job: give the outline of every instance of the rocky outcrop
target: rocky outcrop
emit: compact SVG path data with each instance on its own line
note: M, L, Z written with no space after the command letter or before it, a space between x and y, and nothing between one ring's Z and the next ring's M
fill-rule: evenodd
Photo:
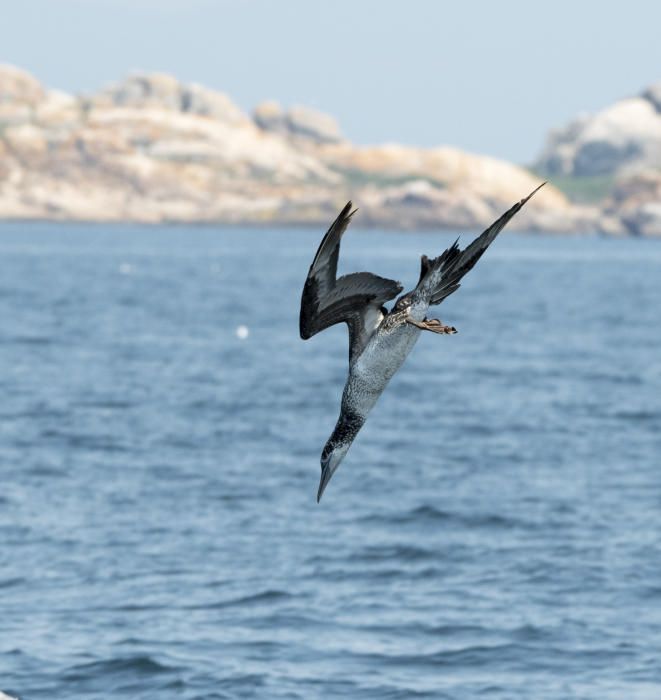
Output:
M592 182L604 188L601 201L596 203L601 213L597 228L607 233L652 236L661 236L661 81L647 88L640 96L621 100L592 116L585 115L550 134L546 146L534 168L544 176L565 178L566 191L570 198L580 196L582 184Z
M197 85L183 85L168 75L134 76L89 98L76 98L42 89L34 79L13 68L1 68L0 73L0 216L14 218L158 221L258 221L275 219L284 197L304 197L298 191L305 182L309 190L333 189L340 177L316 157L277 135L266 133L225 96Z
M616 184L611 195L605 204L605 209L607 213L617 216L625 230L629 234L639 236L661 236L661 170L646 170L619 180Z
M539 178L524 169L501 160L471 154L449 147L426 149L391 144L371 147L357 147L347 143L328 147L322 149L323 159L360 193L362 220L383 227L389 221L402 228L435 228L442 219L444 226L452 228L469 228L491 222L521 196L521 192L529 192L540 183ZM582 231L595 224L588 224L584 214L579 223L578 212L555 187L545 187L520 216L517 226L529 230L548 230L546 224L555 216L555 230L573 230L578 222Z
M121 82L111 86L89 101L90 105L97 109L107 107L122 107L134 109L152 108L207 117L228 124L244 124L250 119L226 95L197 84L186 85L181 83L172 76L165 74L136 74Z
M222 93L161 74L134 75L91 96L77 97L46 89L32 76L14 67L0 67L0 217L109 221L292 222L325 225L349 197L360 206L362 224L407 228L478 228L488 223L539 183L539 177L516 165L446 147L427 149L393 145L358 147L344 139L333 117L299 106L286 110L275 103L262 103L250 117ZM549 184L512 223L527 230L628 232L646 234L657 230L649 221L654 214L622 190L604 213L598 207L573 205L559 190ZM628 219L618 219L619 206L626 208Z
M594 115L583 115L565 127L551 132L544 150L535 165L536 170L549 175L570 175L579 176L618 175L644 168L661 166L661 82L645 90L641 96L621 100Z
M294 139L298 138L311 141L317 144L340 143L343 139L338 124L331 116L303 106L295 106L285 111L276 101L266 101L256 108L253 116L256 124L263 130Z

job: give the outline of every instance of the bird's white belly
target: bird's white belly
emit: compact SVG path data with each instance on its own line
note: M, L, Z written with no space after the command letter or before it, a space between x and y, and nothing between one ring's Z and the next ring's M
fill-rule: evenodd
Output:
M351 367L343 398L343 404L362 415L366 415L376 402L392 377L401 366L415 344L421 332L418 328L405 322L388 332L377 332L370 340L361 355Z

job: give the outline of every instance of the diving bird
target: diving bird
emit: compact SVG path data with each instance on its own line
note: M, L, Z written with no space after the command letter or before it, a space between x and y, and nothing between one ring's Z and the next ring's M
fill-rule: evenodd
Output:
M456 329L426 315L429 307L440 303L459 288L463 276L471 269L509 221L545 183L541 184L526 197L513 206L462 251L458 245L458 240L438 257L432 259L422 255L419 281L414 289L400 296L390 311L383 306L403 291L401 283L366 272L353 273L336 278L341 238L355 213L350 200L324 236L311 265L302 294L300 314L300 335L304 340L337 323L346 322L349 332L349 372L343 393L338 421L321 454L321 476L317 496L318 503L331 478L344 458L371 410L395 373L400 367L424 330L443 335L457 333Z

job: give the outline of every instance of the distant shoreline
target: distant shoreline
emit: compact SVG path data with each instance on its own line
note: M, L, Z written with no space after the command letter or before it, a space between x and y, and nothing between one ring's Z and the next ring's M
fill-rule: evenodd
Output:
M35 77L17 67L0 65L0 220L66 222L260 226L326 226L349 198L360 208L360 227L423 232L429 230L478 231L548 178L549 182L511 228L556 234L601 233L616 236L661 236L661 170L649 169L657 146L652 136L632 150L615 143L593 143L584 119L554 134L532 170L496 158L468 153L454 147L419 148L394 143L371 146L354 145L345 138L333 117L305 107L284 108L274 102L261 103L250 116L237 107L228 96L197 84L185 84L166 74L137 74L90 96L75 96L45 88ZM631 122L633 133L656 133L656 93L652 88L641 96L617 103L603 119L607 125L615 118L618 139ZM629 151L642 154L638 170Z
M298 222L275 221L270 222L182 221L173 221L151 222L124 220L107 221L99 220L31 218L2 218L0 222L0 230L7 226L34 225L88 227L111 227L120 229L132 227L149 229L164 228L183 228L216 229L220 232L224 229L235 229L258 232L289 229L299 231L309 230L313 234L328 227L328 221L322 222ZM356 220L352 225L352 230L365 233L376 232L391 234L427 234L440 233L468 235L477 234L481 231L480 227L453 228L439 226L435 227L431 226L405 229L393 225L387 226L374 224L364 225ZM622 238L599 231L571 231L529 230L518 228L504 231L504 235L541 236L557 238L569 237ZM647 237L627 236L626 238L643 238Z

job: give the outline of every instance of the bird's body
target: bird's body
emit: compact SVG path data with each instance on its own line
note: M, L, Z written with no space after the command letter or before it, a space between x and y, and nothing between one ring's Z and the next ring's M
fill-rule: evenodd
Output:
M459 288L461 278L471 269L497 235L533 194L536 190L509 210L463 251L455 243L440 256L431 260L423 255L419 282L413 290L399 297L392 310L387 312L383 304L398 295L403 289L399 283L365 272L352 274L336 279L340 240L353 214L350 201L345 207L324 237L311 266L302 296L300 322L301 338L306 339L335 323L347 322L350 338L349 373L343 392L340 415L334 430L324 448L321 458L322 473L317 497L318 501L377 400L413 348L423 329L439 334L452 334L457 330L426 317L429 306L440 302Z
M420 329L406 322L405 318L406 312L386 315L371 337L362 353L350 366L343 396L343 407L354 410L365 417L387 385L389 381L401 366L413 348L421 333ZM423 310L419 320L424 318Z

